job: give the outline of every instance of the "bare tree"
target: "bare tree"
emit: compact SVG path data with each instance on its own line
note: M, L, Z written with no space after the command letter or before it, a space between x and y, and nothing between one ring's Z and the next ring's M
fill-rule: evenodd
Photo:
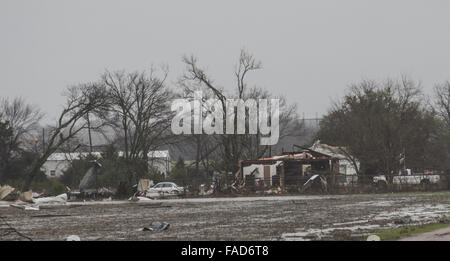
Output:
M110 104L103 118L115 131L118 137L123 140L124 154L124 159L146 159L148 152L171 142L170 128L172 111L171 113L169 102L173 99L173 94L164 83L167 77L167 71L164 71L162 77L158 77L152 68L149 74L136 72L127 74L123 72L105 73L102 78L102 83L106 89L109 97Z
M235 69L234 75L236 80L236 85L231 94L227 94L225 90L216 85L212 79L207 74L198 64L197 59L193 56L186 56L182 59L186 66L186 71L179 81L184 90L187 97L192 97L192 93L197 90L203 90L204 95L203 100L204 102L209 96L218 99L224 112L226 111L226 102L227 98L244 100L249 99L267 99L272 97L268 92L256 87L249 88L246 77L252 72L262 68L261 62L257 60L245 50L241 50L239 61ZM215 145L204 146L206 150L202 154L201 149L197 149L197 163L201 158L214 156L213 157L221 160L209 161L216 170L237 171L240 160L245 159L257 158L262 156L268 151L270 147L260 145L261 134L227 135L216 134L211 136L208 140L215 139ZM300 123L297 119L296 110L295 106L289 106L283 97L278 97L280 100L280 138L293 134L301 129ZM197 148L201 146L197 136ZM207 113L211 108L203 108ZM223 122L226 123L226 116L224 115ZM248 126L248 117L246 117L246 126Z
M0 180L8 175L14 174L18 176L17 171L12 172L11 169L20 164L19 162L27 151L32 151L37 150L37 141L35 138L39 122L44 115L34 106L27 104L23 98L14 98L13 100L3 99L0 102L0 122L3 126L4 129L8 131L8 138L3 137L0 156ZM2 136L6 136L4 132Z
M11 100L7 99L3 99L0 103L0 120L8 123L9 127L13 130L13 138L12 142L19 147L27 146L28 142L35 137L38 127L40 121L43 117L44 114L36 107L26 103L24 99L20 97L18 97Z
M85 115L90 112L101 111L108 105L104 88L98 86L94 84L87 84L68 88L66 95L67 99L67 102L56 123L50 130L49 136L42 153L35 159L29 168L25 182L22 189L24 190L28 190L34 178L42 166L50 155L60 148L63 144L72 139L83 130L87 128L87 123L84 119Z

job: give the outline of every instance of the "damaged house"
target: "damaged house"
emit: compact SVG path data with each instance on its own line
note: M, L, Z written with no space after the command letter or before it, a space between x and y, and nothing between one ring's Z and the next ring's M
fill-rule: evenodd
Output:
M319 139L309 148L313 150L339 159L339 175L338 180L340 184L345 185L356 184L358 181L358 172L360 167L360 163L358 159L357 159L350 153L346 147L332 146L327 144L323 144Z
M344 186L357 182L357 172L355 165L359 168L359 162L355 159L349 159L350 156L344 148L330 146L317 141L312 147L308 148L297 146L301 150L292 152L284 152L280 155L267 158L263 158L255 160L245 160L241 162L241 168L236 177L240 182L246 186L256 186L256 189L260 189L279 186L284 189L288 187L302 187L310 178L314 179L318 177L331 186L337 185Z
M236 177L247 186L251 186L255 185L257 189L273 186L279 186L283 189L290 187L298 187L302 186L311 178L316 175L323 177L329 184L334 184L336 176L339 172L339 159L304 147L302 150L294 152L284 152L282 155L254 160L245 160L241 162L241 169L238 173L240 177Z

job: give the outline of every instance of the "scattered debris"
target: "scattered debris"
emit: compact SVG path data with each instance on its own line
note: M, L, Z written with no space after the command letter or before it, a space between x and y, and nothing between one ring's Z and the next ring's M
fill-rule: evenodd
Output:
M14 204L10 204L11 207L13 207L25 210L39 210L39 206L34 206L24 205Z
M14 188L8 185L3 185L5 186L0 186L0 200L9 201L16 201L19 197L20 196L19 194L20 192Z
M264 191L264 194L269 195L277 195L282 193L282 189L279 187L275 187L277 188L272 188L268 190Z
M131 197L127 200L135 202L140 201L153 201L153 199L145 197L137 196L133 196Z
M138 201L152 201L152 199L151 198L143 197L137 197Z
M38 198L42 196L44 194L42 193L32 192L32 198Z
M80 198L106 198L115 195L117 191L113 189L104 187L99 188L96 186L97 182L96 182L99 171L102 167L100 163L95 160L90 162L91 166L87 171L80 182L78 190L73 190L73 191L68 188L70 199L72 200Z
M67 201L67 195L68 194L64 193L57 196L51 197L45 197L34 199L33 198L33 203L38 204L56 204L61 203L65 204Z
M214 192L214 186L212 185L209 186L209 188L208 190L206 184L202 184L200 185L199 194L197 195L202 196L208 196L213 194Z
M311 188L317 189L318 188L323 191L326 191L327 189L327 183L325 178L317 174L314 175L306 181L301 189L301 192L303 192Z
M165 230L169 228L170 224L166 222L160 222L156 221L158 222L152 222L152 224L150 226L146 227L143 228L142 231L158 231Z
M154 186L154 184L153 180L147 179L140 179L137 185L137 191L139 192L143 192L145 194L150 188Z
M26 210L38 210L40 209L30 206L25 206L24 203L33 203L33 194L34 194L31 190L21 193L19 190L8 185L4 185L6 186L0 186L0 204L2 204L8 206L8 205L13 207L20 208Z
M90 167L80 182L79 187L80 192L82 192L86 189L89 189L92 185L94 182L97 174L97 170L101 168L102 166L101 164L96 161L92 161L93 165L93 166Z
M31 190L19 194L19 200L24 201L22 202L27 202L32 203L33 201L32 202L33 196L33 194Z

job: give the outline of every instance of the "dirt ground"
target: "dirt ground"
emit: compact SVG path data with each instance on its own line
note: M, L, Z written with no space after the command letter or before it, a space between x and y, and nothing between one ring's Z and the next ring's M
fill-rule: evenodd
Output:
M34 240L63 240L70 235L77 235L83 240L356 240L375 230L407 225L415 225L423 223L446 222L450 221L450 192L437 192L433 193L411 193L358 195L294 196L253 197L156 200L138 203L119 201L89 202L81 203L71 202L64 205L56 205L40 206L40 210L25 210L0 205L0 240L27 240L9 228L6 223L22 234ZM170 223L169 229L162 231L142 231L143 227L150 225L154 221L164 221Z

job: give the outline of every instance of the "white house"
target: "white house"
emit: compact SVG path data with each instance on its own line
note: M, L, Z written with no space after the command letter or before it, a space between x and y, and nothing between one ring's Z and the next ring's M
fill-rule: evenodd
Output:
M71 161L75 160L86 159L90 153L84 152L77 152L73 153L55 153L51 154L41 168L41 170L45 173L47 177L54 178L61 177L68 168L70 167ZM97 158L101 158L101 153L97 152L93 152L92 155Z
M46 175L47 177L54 178L61 177L64 173L70 166L71 162L74 160L86 159L90 153L98 159L102 157L101 152L91 152L93 153L83 152L77 152L73 153L52 153L44 164L41 169ZM149 166L155 168L162 173L163 173L166 178L170 170L170 155L168 150L162 150L158 151L150 151L148 154L148 162ZM119 157L123 155L123 152L119 152Z

